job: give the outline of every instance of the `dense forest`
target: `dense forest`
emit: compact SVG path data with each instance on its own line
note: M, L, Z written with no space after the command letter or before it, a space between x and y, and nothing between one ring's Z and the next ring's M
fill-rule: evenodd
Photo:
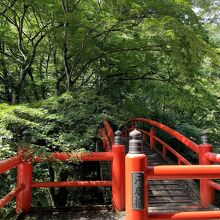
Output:
M129 117L144 117L160 121L199 143L199 138L202 130L208 130L211 143L215 146L215 152L220 146L220 113L220 17L219 13L220 5L219 0L85 0L0 0L0 159L4 159L12 155L17 154L18 146L31 148L36 156L46 157L50 151L96 151L100 146L100 141L97 135L97 130L103 116L107 118L114 128L120 128ZM84 176L79 171L80 164L48 164L44 163L35 170L35 179L65 180ZM80 201L80 195L76 198L64 188L59 190L36 190L33 205L38 206L46 206L72 205ZM14 184L15 170L9 174L0 176L1 195L5 195ZM0 211L5 215L12 204ZM61 202L56 199L60 195L65 195Z

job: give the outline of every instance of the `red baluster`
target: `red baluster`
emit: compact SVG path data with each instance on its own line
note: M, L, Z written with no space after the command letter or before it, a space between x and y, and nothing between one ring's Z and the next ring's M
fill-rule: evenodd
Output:
M18 165L17 172L17 185L18 187L24 184L25 186L24 190L23 190L17 195L16 200L16 211L19 212L23 211L24 213L28 213L30 209L31 205L32 197L32 190L31 186L32 180L32 165L30 161L25 161ZM19 149L18 155L22 155L23 151L24 150Z
M146 156L143 152L143 147L141 139L141 132L135 130L129 134L132 139L129 142L129 152L126 156L125 161L126 172L125 170L126 190L126 220L148 220L147 211L147 194L146 173L147 163Z
M150 149L153 150L154 150L154 149L156 145L156 140L154 138L155 134L156 136L156 132L153 126L150 130Z
M123 143L122 138L122 134L120 131L116 131L118 132L115 132L115 142L113 146L112 147L113 158L112 165L112 190L113 204L116 210L119 211L124 211L125 209L125 146L121 143Z
M210 186L209 181L208 179L201 179L200 182L200 194L201 206L206 208L214 202L215 198L214 192L215 192L213 188ZM206 133L204 133L201 138L202 140L202 144L199 145L199 164L202 165L210 165L211 163L206 158L205 154L213 151L213 146L210 144L208 144L208 138Z

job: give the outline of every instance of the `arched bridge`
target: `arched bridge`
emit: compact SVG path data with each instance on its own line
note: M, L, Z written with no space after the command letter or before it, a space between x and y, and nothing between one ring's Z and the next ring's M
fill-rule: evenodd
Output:
M78 153L60 152L51 153L50 157L64 162L72 158L80 159L82 161L108 161L110 165L111 180L82 181L44 182L37 182L33 179L32 170L36 163L41 163L41 157L35 157L30 162L31 152L26 152L20 147L17 156L0 161L0 175L14 168L17 168L17 186L10 192L0 200L0 209L8 204L11 200L16 199L16 211L19 215L13 219L79 219L84 215L78 210L71 209L67 210L57 210L57 216L48 215L50 209L45 213L39 213L31 207L32 191L36 188L65 187L112 187L112 209L118 212L114 213L104 207L100 207L100 211L90 210L85 219L115 219L138 220L161 220L176 219L180 220L191 219L220 219L220 211L213 205L215 201L215 191L220 190L220 186L215 180L220 178L220 154L213 153L213 146L208 143L206 134L202 134L202 143L198 144L163 124L152 120L141 118L134 118L129 120L121 130L114 133L109 123L103 118L103 124L99 129L99 135L102 141L103 147L103 152ZM181 144L181 148L169 145L163 140L168 136L174 138ZM197 159L196 164L192 164L191 160L182 153L183 151L191 152ZM195 179L199 184L195 183Z

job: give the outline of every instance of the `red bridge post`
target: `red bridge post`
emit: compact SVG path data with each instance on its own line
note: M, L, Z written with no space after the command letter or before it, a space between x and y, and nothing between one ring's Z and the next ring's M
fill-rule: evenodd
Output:
M125 172L126 190L125 188L126 196L126 220L148 220L147 211L147 203L148 205L147 196L146 171L147 167L147 161L146 156L143 152L143 145L141 139L141 133L136 129L130 133L131 140L129 142L129 151L125 158Z
M155 134L156 136L156 131L154 127L151 127L150 132L150 149L153 150L154 150L154 149L156 145L156 140L154 138Z
M113 158L112 165L112 194L113 204L116 210L119 211L124 211L125 209L125 147L123 144L122 136L122 132L120 131L116 131L115 133L115 137L114 144L112 147Z
M32 166L31 162L25 161L18 165L17 172L17 186L24 184L25 186L24 190L19 193L16 198L16 212L18 213L22 211L25 213L28 213L30 209L31 205L32 195L32 190L31 186L32 180ZM22 156L23 150L20 149L18 153L18 154Z
M208 179L201 179L200 182L200 196L201 206L205 208L206 208L214 202L215 198L215 193L214 189L210 186L209 181ZM201 138L202 140L202 144L198 145L200 146L199 151L199 164L202 165L210 165L211 163L206 158L205 154L213 151L213 146L210 144L208 144L208 138L206 133L204 133Z

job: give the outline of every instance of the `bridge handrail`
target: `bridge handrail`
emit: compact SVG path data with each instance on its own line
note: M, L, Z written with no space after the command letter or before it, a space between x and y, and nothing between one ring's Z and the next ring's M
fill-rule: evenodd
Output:
M205 156L208 161L214 163L220 163L220 154L213 153L209 152L210 153L206 153ZM214 180L209 180L208 182L211 187L216 190L220 191L220 184L213 181Z
M102 118L103 123L107 137L111 146L114 144L114 134L113 130L108 121L104 118Z
M0 200L0 208L4 207L6 205L12 200L22 191L25 189L25 185L24 184L20 184L22 185L18 186L10 191L9 193Z
M193 165L190 162L176 151L169 145L163 141L159 138L158 137L154 137L155 140L163 146L163 158L165 158L166 154L166 150L167 150L173 154L173 155L177 157L178 161L178 163L182 163L181 162L186 165Z
M154 213L149 215L148 210L148 180L168 180L191 179L200 179L200 203L202 208L208 208L214 201L214 194L213 196L214 189L220 189L220 185L208 179L220 179L220 165L214 165L210 162L220 162L220 155L211 153L212 149L212 145L208 144L207 139L203 135L203 143L199 145L199 165L191 165L187 166L183 165L170 165L148 166L147 154L142 151L140 136L141 137L140 131L134 130L130 136L131 140L129 143L129 152L126 156L126 186L126 219L138 219L136 220L149 219L165 220L172 219L198 219L196 215L200 216L201 219L220 219L220 211L214 211L206 212L207 211L192 212L159 213ZM156 141L158 141L162 144L166 144L158 138L156 136ZM152 129L150 135L150 139L152 139ZM135 192L133 189L135 185Z
M212 153L210 152L205 154L206 159L210 162L216 163L220 163L220 154Z
M111 161L113 160L113 156L112 152L86 152L80 153L62 152L54 152L56 153L51 153L50 157L49 156L48 160L52 159L50 158L54 159L62 161L71 161L71 159L75 160L84 161ZM35 157L34 160L34 162L41 162L41 158L39 157Z
M207 179L207 178L211 179L215 179L220 177L220 165L192 165L188 166L182 165L160 165L158 166L148 166L146 170L147 175L147 179L153 180L157 180L180 179Z
M2 174L16 167L22 163L22 160L20 155L19 155L17 156L16 156L0 161L0 174ZM5 196L1 199L0 200L0 208L4 207L7 204L16 197L19 193L25 189L25 185L24 184L20 184L22 185L19 185L13 189Z
M16 156L0 161L0 174L7 172L9 170L10 170L15 167L22 163L21 156Z
M99 130L98 134L102 141L104 151L107 152L111 152L111 148L112 146L109 141L109 137L108 139L106 132L102 129L104 128L99 128Z
M178 132L172 129L165 125L158 122L154 121L150 119L140 118L132 118L128 120L132 122L143 122L158 128L174 137L190 149L196 153L199 154L199 145L195 143Z
M167 150L175 156L178 160L178 164L181 164L182 163L186 165L191 165L191 163L185 158L176 151L169 145L165 142L163 141L159 138L155 136L154 139L163 146L163 158L164 160L166 156L166 152ZM150 137L150 132L148 132L142 129L136 129L138 130ZM146 142L147 145L151 145L150 144Z

